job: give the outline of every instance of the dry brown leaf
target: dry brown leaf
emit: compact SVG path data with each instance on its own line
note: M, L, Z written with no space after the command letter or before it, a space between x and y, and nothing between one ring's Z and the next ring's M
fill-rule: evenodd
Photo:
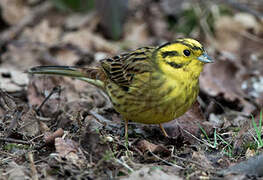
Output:
M201 126L209 135L212 131L212 125L209 124L206 120L201 110L198 102L196 102L185 114L178 118L168 123L165 123L164 126L169 136L170 136L176 139L183 139L185 143L186 142L194 143L196 139L192 136L199 137L201 133L199 126Z
M56 138L55 141L56 152L58 152L60 156L65 157L71 152L75 153L79 150L77 150L77 146L75 142L71 140L67 139L68 140L65 140L61 138Z
M58 87L61 82L61 81L58 80L63 78L58 78L41 76L37 78L33 78L29 85L28 86L28 92L27 90L29 104L36 106L39 106L44 100L51 92L53 88ZM46 116L51 116L55 113L59 111L66 101L63 91L61 92L63 93L54 93L48 100L44 105L41 110L45 115Z
M39 124L39 126L40 132L44 134L45 133L50 131L50 129L47 125L46 123L40 121Z
M146 21L148 24L149 31L156 37L168 39L170 39L172 35L173 34L168 31L168 24L166 21L166 16L165 16L163 11L158 4L152 3L149 7L149 12L146 14L144 14L144 21L146 18Z
M228 101L233 101L239 98L240 95L242 95L242 92L240 88L241 86L240 82L235 79L237 75L239 70L238 68L233 62L229 61L217 61L212 64L209 64L204 70L200 78L200 86L202 90L203 90L208 94L212 96L217 96L220 94L224 94L225 99L230 100Z
M55 146L56 150L59 155L60 156L67 159L69 162L80 168L84 167L84 160L85 160L82 153L79 148L76 142L73 141L69 139L65 140L61 138L56 138L55 141Z
M7 50L1 57L2 62L1 66L11 66L12 68L16 68L21 70L24 71L31 67L35 65L39 65L36 60L38 60L46 50L46 47L38 45L35 43L30 43L28 42L26 43L22 41L21 42L13 43L15 44L12 43L7 46Z
M247 30L253 31L253 33L257 34L263 31L262 27L263 28L261 23L256 19L256 17L251 14L247 13L236 13L233 18L236 22L238 22Z
M246 151L245 156L248 160L251 156L252 157L256 155L256 153L254 149L252 149L248 148Z
M28 136L32 137L37 135L40 134L40 129L39 124L36 118L36 114L37 115L34 109L30 108L26 113L22 115L21 120L22 121L21 128L18 130L22 133L27 136Z
M67 128L70 124L79 124L80 126L80 120L81 122L83 118L83 114L87 112L93 108L94 106L92 102L87 100L79 99L78 100L66 103L64 107L63 106L63 111L66 113L62 113L58 118L58 126L63 128Z
M204 70L200 78L200 87L203 91L209 95L214 97L222 95L224 98L226 100L233 103L237 103L239 106L243 107L243 111L242 112L248 115L255 110L254 106L244 99L244 97L246 97L241 88L242 80L240 76L241 76L241 71L239 67L237 65L230 61L217 61L214 63L207 66Z
M240 33L245 31L245 27L239 22L232 17L228 16L224 16L219 18L218 19L215 23L215 31L216 37L217 49L220 51L225 51L233 53L238 53L239 49L240 51L242 36L241 38Z
M257 104L261 107L263 106L263 53L263 41L259 39L256 41L248 38L244 38L242 46L242 50L240 53L241 61L243 65L246 69L242 73L242 83L241 88L244 93L248 96L254 99ZM263 34L263 29L262 32Z
M171 153L171 151L167 149L167 148L162 145L158 145L151 143L146 140L142 140L137 143L136 142L136 147L142 152L144 153L149 151L150 152L154 153L155 154L162 154L164 156L169 156Z
M30 9L28 7L26 3L26 1L22 0L2 0L0 1L1 11L2 15L5 21L11 25L15 25L19 23L22 19L30 13Z
M6 172L9 172L7 173L1 174L1 178L6 176L7 179L12 179L16 180L20 179L22 180L26 179L30 179L29 175L28 177L28 172L26 171L29 171L25 168L26 167L22 165L18 165L15 161L10 161L12 162L9 162L7 167L5 168Z
M76 63L79 59L79 57L74 51L66 49L61 49L59 50L54 53L53 52L53 57L61 64L67 66L71 66L76 64Z
M86 125L83 130L80 142L81 143L81 147L92 156L93 161L95 161L95 162L103 159L108 152L111 152L111 150L107 140L103 139L104 138L100 135L99 130L101 130L103 126L104 125L100 123L92 116L88 115L85 119L84 125L85 124Z
M119 47L111 42L111 43L107 41L101 36L90 31L91 30L86 28L82 28L81 30L73 32L65 33L65 34L62 38L62 42L67 43L73 44L81 48L82 49L87 49L91 51L91 50L108 52L112 54L116 54L119 49Z
M129 21L129 23L126 23L124 29L124 41L127 42L127 43L131 49L135 49L142 46L149 45L148 43L149 36L148 32L147 25L145 22L137 21Z
M198 164L199 164L203 167L201 168L208 169L213 169L212 162L210 161L209 160L202 151L197 151L199 152L194 151L192 155L192 160L198 162Z
M55 27L51 27L48 21L47 20L43 20L41 23L36 26L32 28L26 28L21 36L22 39L25 39L31 42L43 43L44 44L48 46L53 45L58 43L60 35L61 35L61 31L59 28Z

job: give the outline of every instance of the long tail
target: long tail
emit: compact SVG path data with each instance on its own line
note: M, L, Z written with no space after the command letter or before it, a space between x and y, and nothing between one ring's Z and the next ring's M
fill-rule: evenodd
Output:
M81 68L70 66L37 66L29 69L27 72L31 74L42 74L57 75L73 77L80 80L87 82L96 86L104 90L104 74L100 69L96 67L86 68Z

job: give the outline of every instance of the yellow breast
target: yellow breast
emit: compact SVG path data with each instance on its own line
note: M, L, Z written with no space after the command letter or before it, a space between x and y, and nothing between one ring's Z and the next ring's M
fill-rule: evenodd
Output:
M192 79L186 80L182 82L162 75L158 73L145 73L135 78L138 78L134 80L135 85L131 87L127 93L118 86L113 83L109 83L110 85L108 89L109 95L113 104L114 108L122 115L124 119L132 121L137 122L148 124L158 124L170 121L182 115L188 110L195 100L197 96L198 92L198 80L193 81Z

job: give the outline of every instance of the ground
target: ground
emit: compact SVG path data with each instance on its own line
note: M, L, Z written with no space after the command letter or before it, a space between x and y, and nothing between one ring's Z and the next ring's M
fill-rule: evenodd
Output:
M140 1L136 0L124 1L118 0L114 1L92 0L79 1L53 0L0 0L0 175L0 179L159 179L262 179L262 148L263 64L263 25L262 2L258 0L250 1L206 1L152 0ZM198 100L185 115L164 125L169 137L164 137L156 125L146 125L130 122L129 127L129 139L124 139L124 123L121 116L114 110L106 94L92 85L66 77L34 76L25 73L29 68L38 65L54 65L95 66L101 59L144 46L159 45L178 37L189 37L198 39L215 62L207 65L200 77L200 91Z

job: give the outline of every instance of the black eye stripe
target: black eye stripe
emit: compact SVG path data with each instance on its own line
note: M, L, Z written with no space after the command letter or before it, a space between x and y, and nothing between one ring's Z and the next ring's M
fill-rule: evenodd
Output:
M165 63L173 67L174 68L178 69L179 68L183 67L183 64L178 64L174 62L169 62L165 61Z
M191 52L190 51L186 49L186 50L183 51L184 55L186 56L190 56Z
M168 56L169 57L170 56L171 57L178 56L179 55L177 51L165 51L161 53L162 57L165 58Z

